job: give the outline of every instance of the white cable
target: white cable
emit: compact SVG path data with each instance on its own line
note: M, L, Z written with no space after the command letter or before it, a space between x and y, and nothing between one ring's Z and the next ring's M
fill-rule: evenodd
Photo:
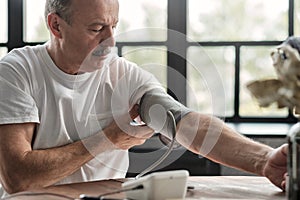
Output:
M171 127L172 131L171 136L172 134L172 139L168 149L158 160L151 165L136 176L135 179L137 179L141 177L147 173L151 171L160 164L164 161L171 152L173 148L175 142L176 130L176 122L173 113L171 111L167 111L167 115L171 118Z

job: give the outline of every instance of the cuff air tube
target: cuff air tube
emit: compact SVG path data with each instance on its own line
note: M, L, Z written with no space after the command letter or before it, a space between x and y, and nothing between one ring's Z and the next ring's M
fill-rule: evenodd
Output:
M175 137L172 135L170 135L172 132L172 127L173 127L172 123L173 119L167 114L169 110L173 115L177 124L181 119L183 117L191 111L191 110L187 108L183 105L167 94L161 89L155 89L145 93L141 99L140 104L140 108L139 113L142 120L145 123L156 132L160 133L166 136L171 139Z

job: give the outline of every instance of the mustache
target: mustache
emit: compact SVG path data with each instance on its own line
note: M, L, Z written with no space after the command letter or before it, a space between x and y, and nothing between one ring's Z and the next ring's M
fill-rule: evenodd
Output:
M106 46L98 46L92 53L93 56L103 56L108 54L112 52L111 51L112 47Z

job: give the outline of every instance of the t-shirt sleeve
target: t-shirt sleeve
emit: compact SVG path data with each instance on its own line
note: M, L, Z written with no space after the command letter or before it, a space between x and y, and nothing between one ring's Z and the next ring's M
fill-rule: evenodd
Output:
M154 76L154 75L144 70L137 67L133 69L134 73L131 74L130 81L130 87L135 89L132 89L132 94L130 98L130 105L139 104L142 97L145 93L154 89L159 89L164 90L163 86L159 82Z
M24 88L28 87L27 83L24 83L24 80L20 79L18 73L14 73L10 68L0 63L0 124L6 124L21 123L32 122L39 123L38 110L35 102L31 95ZM25 87L20 87L21 84Z

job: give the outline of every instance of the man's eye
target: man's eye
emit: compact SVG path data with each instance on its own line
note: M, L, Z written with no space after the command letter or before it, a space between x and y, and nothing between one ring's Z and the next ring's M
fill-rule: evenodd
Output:
M91 31L96 32L97 32L97 33L101 31L103 29L96 29Z
M99 31L100 33L103 28L104 27L102 27L97 27L99 28L91 29L92 31L98 33Z

